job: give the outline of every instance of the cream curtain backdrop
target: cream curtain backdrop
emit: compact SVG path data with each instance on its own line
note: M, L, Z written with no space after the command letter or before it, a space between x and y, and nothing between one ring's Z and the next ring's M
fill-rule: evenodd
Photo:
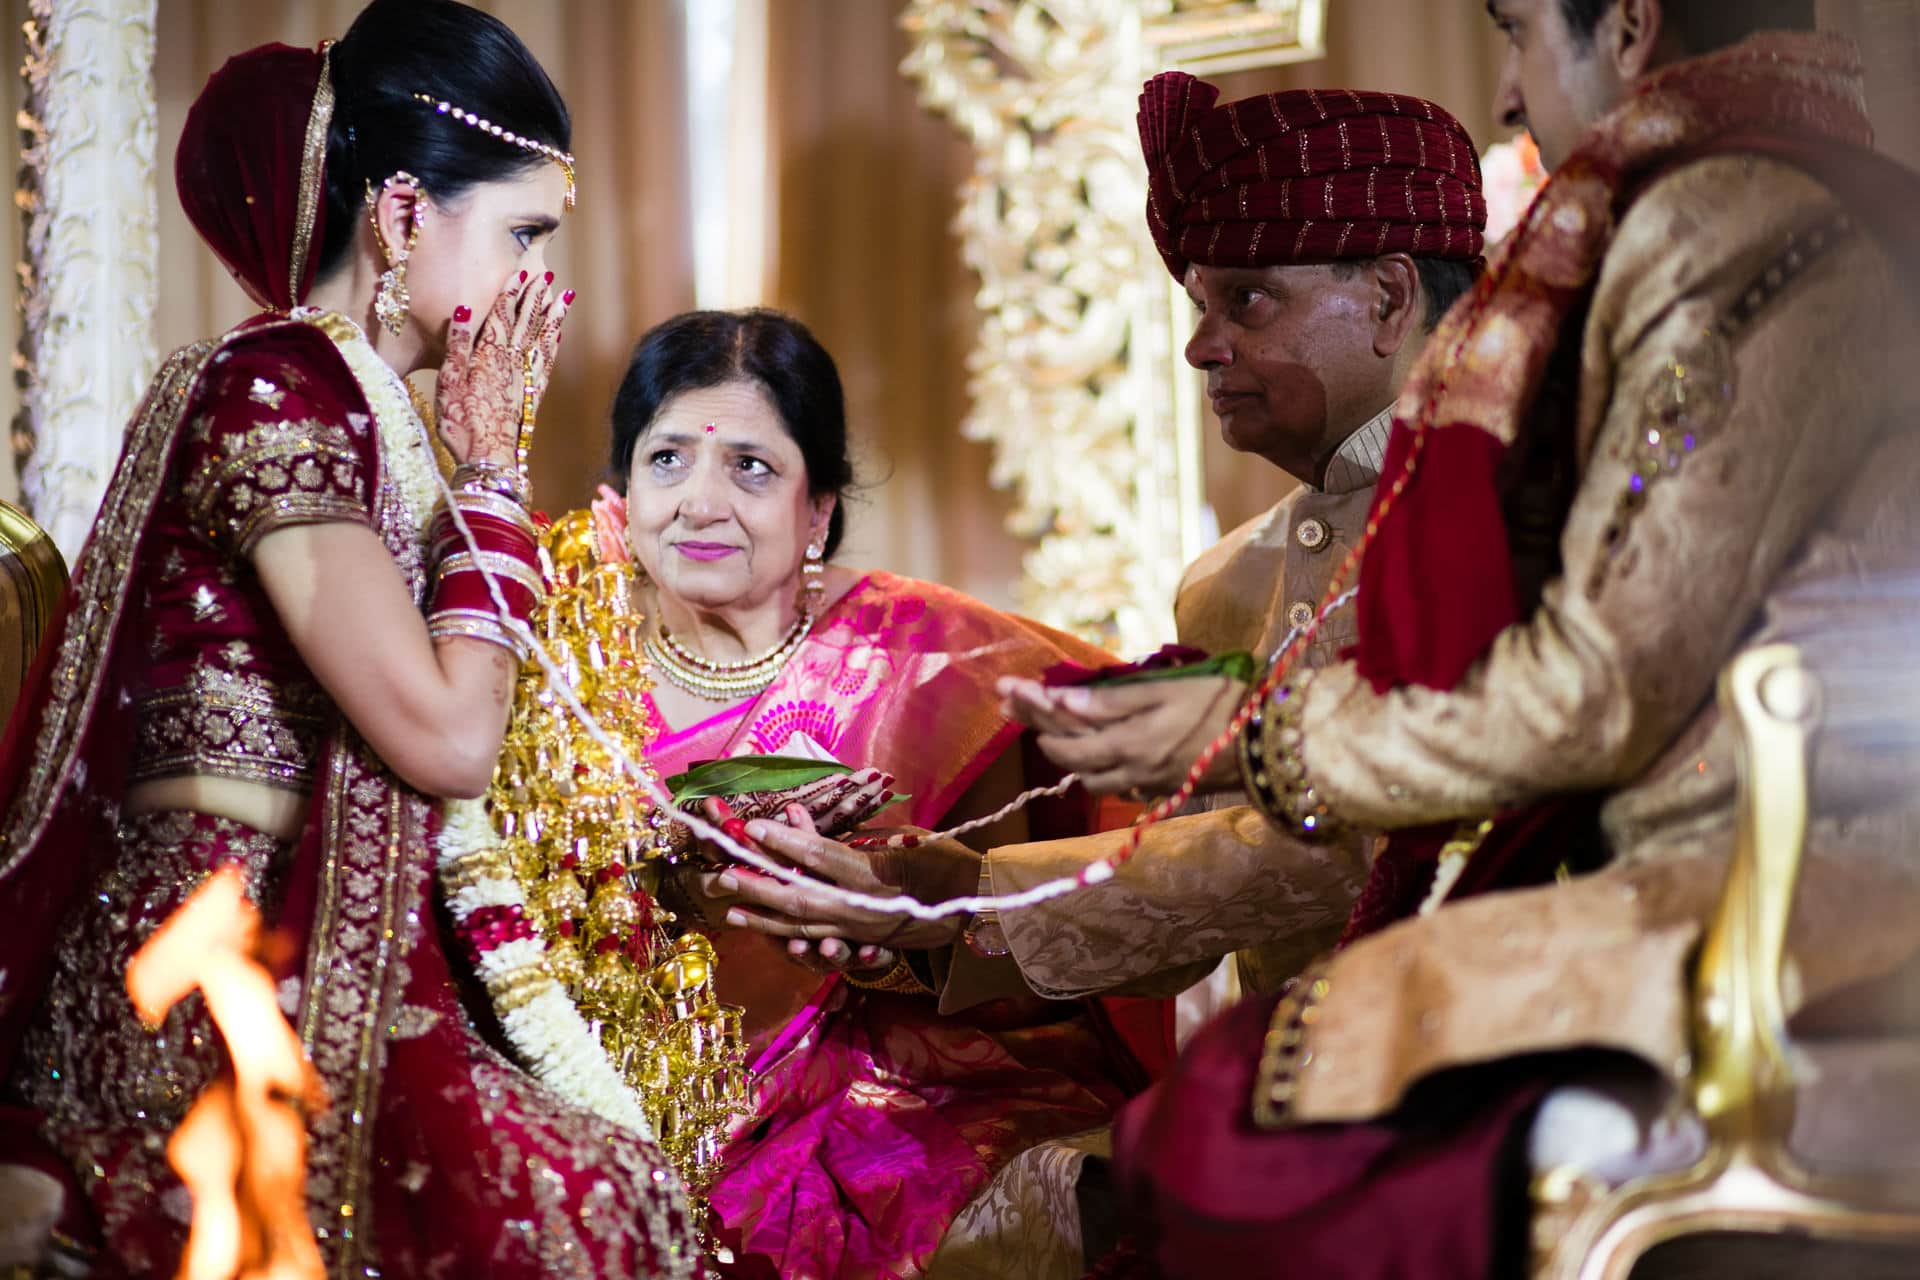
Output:
M959 436L976 290L949 229L971 158L957 129L916 106L913 87L897 71L908 45L897 27L900 0L766 0L768 199L755 214L773 221L766 302L791 310L814 328L841 363L866 491L856 499L846 560L942 580L994 602L1007 602L1022 547L1001 529L1008 499L987 486L988 450ZM679 0L486 0L481 5L518 29L554 75L573 108L583 201L554 248L555 265L582 293L534 452L540 501L554 510L581 504L603 476L607 407L633 341L649 325L694 304ZM187 226L171 187L171 155L187 105L206 78L229 55L268 39L308 44L345 31L359 0L157 0L161 277L155 334L160 352L228 326L248 313L244 299ZM1222 79L1229 96L1288 86L1347 84L1421 94L1454 110L1483 145L1505 136L1491 118L1490 99L1499 48L1479 0L1331 0L1324 61ZM1887 151L1920 164L1920 1L1822 0L1823 21L1862 37L1876 119ZM1215 440L1208 456L1210 496L1226 527L1274 501L1284 487L1277 474L1239 465ZM27 0L1 0L0 58L17 70ZM0 453L0 497L18 494L9 450ZM19 107L19 78L0 82L0 110ZM5 219L5 247L18 258L18 217ZM4 308L0 331L12 348L18 317ZM10 419L18 401L10 382L2 406Z

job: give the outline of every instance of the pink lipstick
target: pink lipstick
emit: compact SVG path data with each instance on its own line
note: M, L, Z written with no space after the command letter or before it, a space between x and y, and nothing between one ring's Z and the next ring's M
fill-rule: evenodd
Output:
M727 544L691 541L684 541L673 545L675 550L688 558L700 561L716 561L739 552L741 548Z

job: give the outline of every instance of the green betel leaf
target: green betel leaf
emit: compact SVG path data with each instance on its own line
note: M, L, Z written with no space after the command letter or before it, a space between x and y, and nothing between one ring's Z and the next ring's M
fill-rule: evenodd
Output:
M796 757L749 755L707 762L679 775L666 779L664 784L672 794L676 805L683 805L686 801L716 796L727 797L751 793L784 791L832 776L854 772L849 766L835 762Z
M1115 676L1089 681L1088 688L1116 687L1169 680L1207 676L1223 676L1250 684L1258 674L1259 662L1251 653L1244 651L1229 651L1189 664L1172 667L1160 667L1131 671Z

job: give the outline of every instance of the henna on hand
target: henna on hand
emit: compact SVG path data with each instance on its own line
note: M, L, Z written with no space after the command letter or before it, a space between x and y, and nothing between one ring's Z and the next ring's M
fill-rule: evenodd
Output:
M440 369L436 394L436 420L443 440L456 462L483 461L512 463L522 428L522 401L530 388L535 408L546 392L564 318L574 296L571 290L555 298L551 293L552 273L533 281L522 271L500 291L490 312L476 330L467 307L458 307L449 326L446 357Z

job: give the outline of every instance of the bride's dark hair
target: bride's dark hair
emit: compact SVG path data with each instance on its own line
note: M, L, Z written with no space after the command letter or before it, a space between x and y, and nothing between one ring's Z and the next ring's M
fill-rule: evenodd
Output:
M442 114L413 95L425 92L517 134L568 151L572 125L565 103L541 66L518 37L499 20L458 0L372 0L332 50L330 64L336 103L327 144L325 233L317 268L322 277L342 260L363 216L366 187L403 170L417 177L431 198L449 203L478 183L509 178L551 161Z

